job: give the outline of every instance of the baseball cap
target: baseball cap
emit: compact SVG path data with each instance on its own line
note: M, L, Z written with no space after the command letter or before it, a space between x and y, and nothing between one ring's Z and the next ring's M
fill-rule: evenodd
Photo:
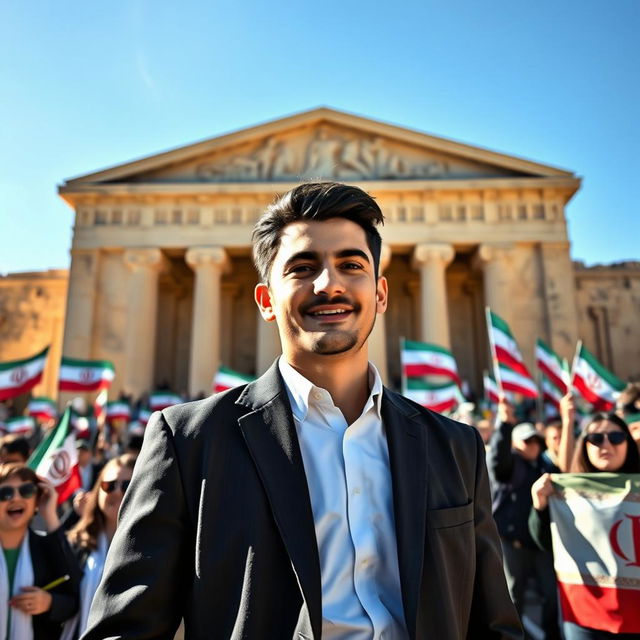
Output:
M512 432L512 440L525 441L533 437L537 437L541 440L543 440L543 436L539 433L533 424L528 422L517 424L514 428Z

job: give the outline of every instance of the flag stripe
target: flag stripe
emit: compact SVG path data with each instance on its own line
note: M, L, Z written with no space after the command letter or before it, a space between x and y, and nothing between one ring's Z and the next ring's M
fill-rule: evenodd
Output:
M12 398L28 391L40 382L42 378L42 370L33 377L27 380L19 386L7 388L0 388L0 401Z
M12 361L8 361L0 364L0 373L6 371L14 369L18 367L28 366L29 365L37 360L42 360L46 359L49 347L47 345L42 351L35 355L27 358Z

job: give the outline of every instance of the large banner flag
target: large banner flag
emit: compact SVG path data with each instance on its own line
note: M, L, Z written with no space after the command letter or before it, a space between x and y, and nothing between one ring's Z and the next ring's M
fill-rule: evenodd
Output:
M75 432L71 424L71 408L67 407L59 423L38 446L32 454L28 461L27 465L38 474L51 482L58 492L58 505L68 499L81 485L78 463Z
M224 367L220 367L213 379L213 392L218 393L234 387L246 384L253 381L255 378L245 375Z
M498 371L495 377L499 377L503 391L509 391L520 394L527 397L538 398L538 390L536 384L530 376L526 376L499 362Z
M403 392L404 396L425 407L431 410L439 413L452 410L464 400L457 384L448 383L438 384L430 383L421 378L408 378L406 381L406 386Z
M36 419L46 420L55 419L57 416L56 402L52 399L47 397L35 397L30 400L27 407L27 411L28 415Z
M625 382L606 369L580 341L578 344L572 370L572 385L586 401L590 403L595 411L609 411L613 409L618 395L626 386Z
M568 386L566 382L566 375L561 358L541 339L537 339L536 346L536 361L537 367L548 380L559 391L561 396L565 395L568 391Z
M49 346L30 358L0 363L0 401L15 397L31 389L41 381L42 375L45 367Z
M0 430L6 434L17 435L25 437L32 435L35 429L35 422L33 418L29 416L19 416L9 419L7 419Z
M556 492L549 499L554 562L558 583L563 619L579 625L616 634L640 634L640 474L591 473L587 474L553 474L552 478Z
M81 392L98 391L109 387L115 376L115 371L112 363L108 361L95 361L81 360L63 357L61 363L59 378L59 391Z
M490 343L493 351L493 355L499 363L505 365L522 376L527 377L532 380L532 377L524 362L523 358L516 341L512 334L508 325L504 320L487 308L486 312Z
M401 359L404 377L440 376L451 379L459 385L461 384L456 362L451 352L443 347L434 344L402 340Z
M182 398L177 394L170 391L157 391L152 393L149 399L149 406L152 412L155 411L159 411L163 409L183 402Z

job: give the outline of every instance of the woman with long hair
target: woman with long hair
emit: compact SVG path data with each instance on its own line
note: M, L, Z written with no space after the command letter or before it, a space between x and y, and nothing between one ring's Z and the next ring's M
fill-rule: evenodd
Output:
M53 485L36 475L34 471L20 463L0 464L0 542L2 549L0 556L0 634L8 640L59 640L62 629L62 624L77 612L79 573L76 563L57 516L57 494ZM38 509L46 529L46 535L39 535L28 527Z
M87 495L82 514L77 524L68 533L69 542L75 551L83 574L80 586L80 608L77 616L66 625L63 640L70 640L80 637L86 628L90 606L94 595L101 578L108 549L116 529L119 508L124 494L130 482L136 458L130 454L125 454L109 461L101 471L94 486Z
M598 413L591 418L576 442L572 460L569 471L573 473L640 473L640 455L627 425L618 415L611 413ZM555 491L549 474L544 474L532 485L532 495L533 507L530 514L529 525L531 535L540 547L552 552L548 498ZM583 627L566 621L562 623L566 640L603 640L611 638L626 639L637 638L637 635L625 634L614 634L600 630Z

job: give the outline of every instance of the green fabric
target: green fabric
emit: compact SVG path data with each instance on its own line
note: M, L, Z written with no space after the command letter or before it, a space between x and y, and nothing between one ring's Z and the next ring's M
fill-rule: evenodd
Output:
M13 595L13 584L18 561L21 549L21 546L13 549L9 549L3 548L8 578L9 593ZM7 624L6 634L5 637L8 637L10 629L11 619L11 607L8 607Z

